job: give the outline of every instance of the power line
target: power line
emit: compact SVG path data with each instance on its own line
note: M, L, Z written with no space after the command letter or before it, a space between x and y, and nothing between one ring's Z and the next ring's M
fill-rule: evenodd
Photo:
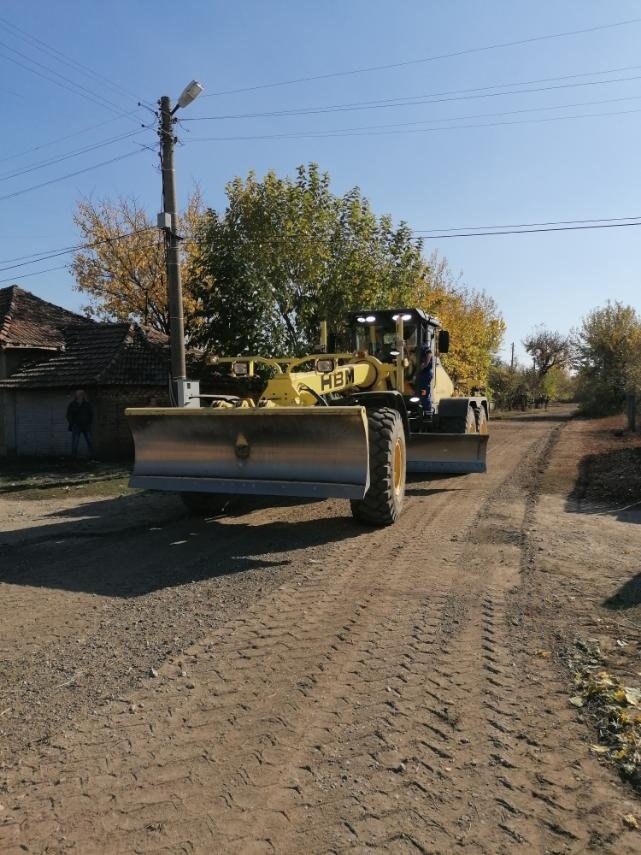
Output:
M90 126L81 129L38 145L32 148L0 158L0 163L19 158L56 144L100 128L115 121L124 117L118 116L113 116L106 120ZM130 118L139 111L137 109L125 114L125 118Z
M429 120L420 120L363 126L356 128L348 128L343 130L348 131L367 129L372 130L377 130L431 124L459 121L481 118L491 118L537 112L542 112L586 106L593 106L639 100L641 95L602 99L549 106L536 107L488 113L480 113ZM329 135L335 132L329 130L321 132Z
M411 60L333 72L256 85L211 93L202 97L211 97L255 91L301 83L355 75L377 71L387 70L426 63L478 53L535 43L547 40L557 39L600 31L640 23L641 18L635 18L588 28L560 32L511 41L464 49L452 52Z
M68 247L52 251L47 254L39 253L38 257L34 257L29 261L22 261L21 263L11 264L0 268L0 272L6 272L7 270L16 269L62 256L68 254L86 249L93 249L99 246L132 237L152 231L155 232L158 228L150 226L117 235L100 240ZM10 259L9 261L18 260L16 259Z
M13 53L30 63L47 71L48 75L33 68L23 62L5 54L0 54L5 59L16 64L54 84L62 88L120 115L126 115L125 111L118 105L108 99L76 82L62 74L4 43L0 41L0 47Z
M496 225L481 225L449 227L444 227L429 229L417 229L411 230L416 234L430 234L434 232L444 232L471 231L485 229L509 229L530 228L546 226L568 225L581 224L623 222L631 220L641 220L641 215L631 215L633 216L610 218L601 218L583 219L564 221L551 221L531 223L506 224Z
M422 240L431 240L463 237L503 236L507 235L617 228L632 226L641 226L641 214L629 217L573 220L565 221L551 221L543 223L523 223L510 226L483 226L448 228L443 228L441 234L433 234L437 229L426 230L412 229L411 232ZM0 267L0 272L20 268L86 249L94 249L99 246L157 230L154 226L147 227L100 240L27 256L6 260L22 262ZM67 264L32 273L15 276L0 281L5 282L23 278L54 270L65 269ZM477 230L460 233L450 233L464 228Z
M14 192L0 197L0 201L2 201L22 195L32 191L78 175L83 174L98 168L115 163L138 154L142 153L142 150L135 150L116 157L70 173L49 180Z
M490 122L475 124L464 124L425 128L415 128L403 130L378 130L383 127L399 127L417 123L400 123L396 125L380 126L365 126L350 128L337 129L333 131L304 131L285 133L207 137L193 137L185 142L210 142L249 141L287 139L311 139L338 138L370 136L380 136L431 133L445 131L460 130L540 123L588 118L598 118L632 114L641 112L640 108L627 110L596 113L587 113L564 116L543 117L510 121ZM433 120L432 123L436 122L459 121L460 119L451 119ZM535 108L539 109L556 109L554 108ZM511 113L524 111L510 111Z
M641 74L635 76L524 89L512 90L500 92L488 92L488 90L503 88L510 86L529 85L538 81L509 84L501 84L473 89L454 90L450 92L437 93L380 100L356 102L307 108L294 108L286 110L182 118L181 122L215 121L260 118L275 118L322 114L337 112L346 112L414 106L418 105L487 98L553 91L564 89L634 81L641 80ZM571 75L558 78L549 78L546 80L562 80L585 75ZM633 66L629 68L640 68L641 66Z
M444 236L433 233L451 233L452 238L458 236L455 232L464 231L478 233L479 237L488 230L498 234L510 233L517 233L521 229L535 231L542 227L557 226L585 226L590 225L594 228L599 228L611 224L632 225L641 225L641 214L621 217L578 219L570 220L535 222L511 224L446 227L427 229L409 229L413 234L423 237ZM7 265L13 262L24 262L24 264L16 264L11 266L18 267L39 262L84 249L92 249L103 244L150 232L157 232L157 226L148 226L97 241L92 241L85 243L43 251L0 261L0 272L10 269Z
M102 85L107 87L120 94L139 100L138 96L130 92L119 84L65 54L61 51L22 29L5 18L0 17L0 26L7 30L13 35L36 46L40 51L51 56L59 62L83 73Z
M633 226L641 226L641 219L636 222L627 222L607 223L588 225L579 225L525 229L511 229L492 231L482 231L451 234L421 235L421 240L432 240L462 237L500 236L504 235L529 234L547 232L559 232L583 230L622 228Z
M101 142L91 144L67 153L40 162L13 172L0 175L0 181L5 181L58 163L84 154L113 144L143 133L146 129L141 129L133 131L110 138Z
M44 260L75 251L79 247L77 246L68 246L55 249L30 253L25 255L7 259L0 261L0 265L12 265L0 268L0 272L7 269L12 269L12 266L21 266L11 264L14 262L37 263Z
M13 276L6 279L0 279L0 285L8 282L13 282L17 280L31 277L58 270L66 269L68 265L59 265L30 273L26 274L22 274L17 276Z

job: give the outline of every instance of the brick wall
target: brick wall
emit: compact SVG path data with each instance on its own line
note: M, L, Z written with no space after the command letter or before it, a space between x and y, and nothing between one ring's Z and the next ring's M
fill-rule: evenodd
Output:
M94 438L98 457L113 458L133 457L133 442L127 421L123 412L127 407L168 406L167 391L165 387L108 387L97 390L94 394Z

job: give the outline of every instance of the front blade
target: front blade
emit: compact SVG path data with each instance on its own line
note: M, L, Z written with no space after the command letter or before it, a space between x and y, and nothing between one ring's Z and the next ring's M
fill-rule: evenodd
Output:
M415 434L411 436L407 449L407 472L412 473L433 473L452 474L481 473L486 471L486 460L488 435L474 434Z
M177 408L128 409L126 413L135 443L135 461L130 486L160 490L318 497L362 498L369 486L367 418L363 407L275 407L255 409L205 409Z

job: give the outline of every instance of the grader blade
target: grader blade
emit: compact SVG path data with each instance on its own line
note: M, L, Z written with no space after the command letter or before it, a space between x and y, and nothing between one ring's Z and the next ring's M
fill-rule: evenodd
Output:
M481 473L486 471L486 460L488 435L474 434L415 434L411 436L407 448L407 472L412 473L428 473L451 474Z
M134 439L135 461L130 486L148 489L172 491L319 497L362 498L369 486L367 418L363 407L288 407L245 409L200 409L182 408L128 409L126 413Z

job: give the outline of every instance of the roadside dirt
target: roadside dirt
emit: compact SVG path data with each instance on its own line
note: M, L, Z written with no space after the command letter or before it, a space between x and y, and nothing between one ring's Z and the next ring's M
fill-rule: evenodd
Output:
M494 423L487 475L411 481L402 520L390 529L371 532L352 523L346 503L255 504L244 515L202 522L187 519L174 499L134 496L22 502L15 495L0 499L0 852L164 853L434 852L641 853L641 810L636 792L591 745L599 741L591 708L571 705L576 668L605 668L638 686L639 616L633 598L641 534L638 508L610 512L617 495L586 493L584 453L595 450L594 423L570 421L555 412Z

